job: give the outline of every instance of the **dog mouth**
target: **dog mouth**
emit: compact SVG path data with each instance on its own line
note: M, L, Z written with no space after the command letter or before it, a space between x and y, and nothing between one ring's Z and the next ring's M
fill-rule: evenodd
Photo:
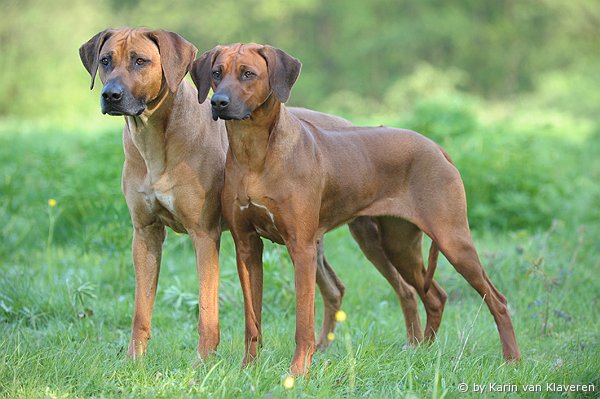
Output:
M221 119L224 120L247 120L251 118L251 113L249 112L239 115L233 115L223 112L219 112L213 109L213 120Z
M139 116L145 111L146 107L145 106L141 106L136 109L125 109L114 107L104 108L103 106L102 113L105 114L112 116Z
M130 92L126 91L122 93L122 98L114 99L109 96L105 99L104 94L101 98L101 109L103 114L107 114L111 116L139 116L146 110L147 106L145 99L141 98L135 98Z
M234 117L225 115L221 116L219 116L220 119L227 120L246 120L250 119L251 115L249 114L247 114L242 117Z

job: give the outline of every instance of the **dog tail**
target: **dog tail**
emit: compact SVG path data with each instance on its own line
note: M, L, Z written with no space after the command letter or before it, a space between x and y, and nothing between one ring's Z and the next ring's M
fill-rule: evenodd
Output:
M437 265L437 261L439 253L439 249L433 240L430 247L428 262L428 265L424 281L423 289L426 294L431 285L433 278Z

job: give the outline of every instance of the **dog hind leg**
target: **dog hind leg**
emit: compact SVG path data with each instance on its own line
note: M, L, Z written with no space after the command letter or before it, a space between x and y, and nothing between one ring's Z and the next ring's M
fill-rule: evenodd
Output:
M384 250L381 238L380 229L375 219L364 217L359 217L349 224L350 231L353 237L367 258L385 278L392 287L399 298L405 321L407 337L407 343L414 346L423 341L423 332L418 312L415 289L404 281L399 272L390 261Z
M417 226L400 218L386 216L377 218L380 228L381 240L386 254L395 268L408 284L415 288L424 305L427 317L424 339L429 342L434 340L440 325L447 296L443 289L433 280L429 290L424 291L425 271L421 247L422 233Z
M316 277L319 290L323 299L324 310L322 327L317 342L317 350L324 351L330 345L331 341L328 337L329 333L333 333L335 329L336 323L335 315L337 311L341 309L342 299L345 291L345 287L328 262L324 255L323 241L321 239L318 246L317 269Z

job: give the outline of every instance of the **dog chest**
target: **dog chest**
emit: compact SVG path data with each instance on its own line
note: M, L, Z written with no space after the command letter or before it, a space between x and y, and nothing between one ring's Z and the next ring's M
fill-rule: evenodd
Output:
M155 189L148 185L146 185L140 192L149 211L153 213L157 212L162 208L163 208L171 213L175 213L175 200L173 194L170 192L165 192Z
M257 233L262 236L276 243L283 244L283 239L275 223L275 216L267 206L251 200L248 203L239 205L240 211L245 218L249 218Z
M166 193L159 191L154 191L154 198L164 207L172 213L176 212L175 211L175 203L174 196L170 193Z
M147 212L158 217L164 224L170 227L175 231L182 233L186 231L177 211L175 197L172 190L161 190L154 187L151 184L145 183L138 191L143 200Z

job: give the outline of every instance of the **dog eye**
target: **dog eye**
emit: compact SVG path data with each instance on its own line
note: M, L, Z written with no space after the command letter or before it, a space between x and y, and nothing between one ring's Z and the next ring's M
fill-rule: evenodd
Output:
M105 66L109 64L109 60L108 57L103 57L100 59L100 63Z
M221 72L218 70L216 70L212 72L212 75L213 79L218 80L222 79L221 78Z
M135 62L136 65L141 66L145 64L146 62L147 61L141 58L137 58Z
M249 70L247 70L243 72L243 76L245 79L249 79L253 77L254 75L255 77L255 73Z

